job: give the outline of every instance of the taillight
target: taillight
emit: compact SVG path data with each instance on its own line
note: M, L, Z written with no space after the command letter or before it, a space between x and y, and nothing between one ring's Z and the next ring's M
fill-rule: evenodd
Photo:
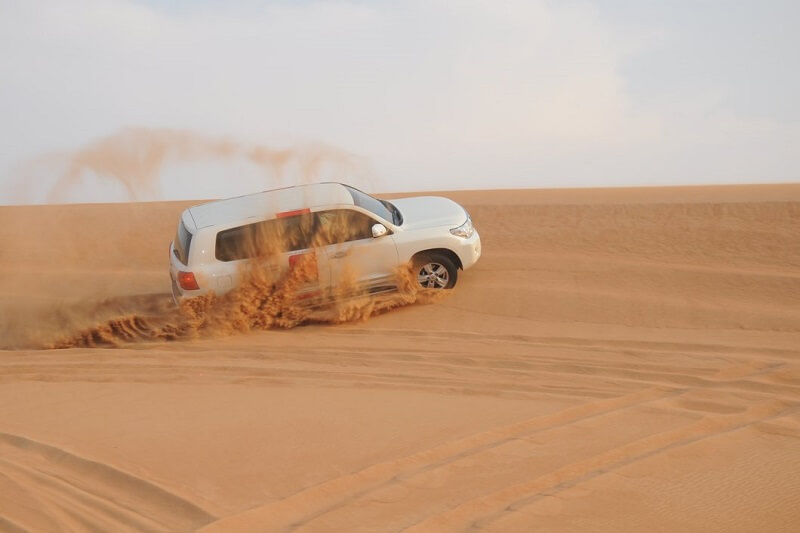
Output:
M193 273L189 272L179 271L177 275L177 281L181 288L185 290L199 290L199 286Z

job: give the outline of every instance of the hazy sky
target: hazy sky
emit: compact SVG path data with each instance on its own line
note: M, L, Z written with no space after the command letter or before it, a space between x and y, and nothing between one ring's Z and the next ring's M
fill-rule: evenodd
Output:
M0 0L0 203L42 201L68 165L70 154L128 128L189 131L208 139L227 139L275 148L324 144L362 159L369 168L372 190L593 186L800 181L800 3L796 0L641 0L263 1ZM140 197L165 198L227 196L262 187L257 168L234 159L170 160L161 168L159 185ZM109 178L89 171L73 183L72 200L122 199L123 192ZM328 174L344 172L334 165Z

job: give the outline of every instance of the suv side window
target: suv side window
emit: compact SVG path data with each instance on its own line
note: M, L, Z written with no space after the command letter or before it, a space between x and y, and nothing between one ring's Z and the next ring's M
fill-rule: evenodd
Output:
M317 240L320 245L334 244L372 238L372 226L377 222L370 217L358 211L347 209L334 210L317 212Z
M269 220L228 229L217 233L215 251L215 257L221 261L231 261L245 259L262 255L290 252L309 248L313 246L314 235L316 231L316 218L313 213L304 213L299 215Z

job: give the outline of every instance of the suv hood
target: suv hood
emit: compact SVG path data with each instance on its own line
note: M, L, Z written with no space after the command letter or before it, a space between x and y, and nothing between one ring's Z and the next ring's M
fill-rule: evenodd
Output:
M446 226L453 228L463 224L467 218L467 214L464 208L452 200L441 197L416 197L390 200L400 211L403 217L402 228L410 230Z

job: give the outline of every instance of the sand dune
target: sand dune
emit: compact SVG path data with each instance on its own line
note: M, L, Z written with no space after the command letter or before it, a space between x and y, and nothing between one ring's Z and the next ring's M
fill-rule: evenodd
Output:
M184 203L0 207L0 530L409 531L797 531L800 512L800 185L770 186L530 191L471 191L446 193L468 207L484 241L484 258L461 277L457 289L440 301L405 306L363 321L164 341L142 341L154 319L170 312L167 248ZM114 348L41 349L56 340L122 317L134 343L117 336Z

